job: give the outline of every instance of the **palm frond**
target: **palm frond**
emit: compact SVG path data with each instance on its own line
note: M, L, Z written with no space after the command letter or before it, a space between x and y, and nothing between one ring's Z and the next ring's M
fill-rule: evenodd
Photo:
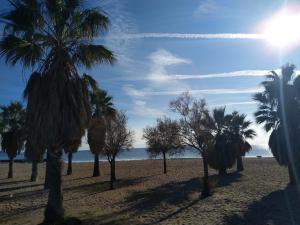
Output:
M72 57L74 61L78 64L84 65L85 67L90 68L95 64L98 63L107 63L112 64L115 62L115 58L112 52L104 47L103 45L96 45L89 44L85 45L79 45L77 49L75 51Z

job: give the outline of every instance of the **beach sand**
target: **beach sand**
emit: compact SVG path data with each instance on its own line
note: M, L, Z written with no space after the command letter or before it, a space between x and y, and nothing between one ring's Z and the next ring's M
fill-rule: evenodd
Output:
M162 174L162 161L157 160L117 162L116 171L117 181L115 190L109 190L109 167L107 163L101 163L101 177L91 178L93 163L73 163L73 175L64 177L63 187L64 191L64 204L66 211L66 216L79 218L86 224L111 224L115 225L156 224L185 225L189 224L214 225L257 225L268 224L277 225L300 224L300 200L295 187L288 187L288 176L287 169L278 165L274 159L257 158L244 160L245 170L241 174L237 174L234 167L225 178L218 179L214 170L210 170L210 184L213 188L213 195L205 199L200 198L202 170L201 160L197 159L192 160L168 160L168 175ZM37 224L42 222L43 213L47 198L47 191L43 191L43 183L45 164L39 164L39 182L29 182L31 165L23 163L15 163L15 179L6 179L8 164L0 162L0 224ZM65 163L64 175L67 169Z

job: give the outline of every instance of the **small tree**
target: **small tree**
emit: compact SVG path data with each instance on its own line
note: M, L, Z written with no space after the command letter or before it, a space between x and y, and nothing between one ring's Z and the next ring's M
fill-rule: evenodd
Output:
M114 183L116 180L115 167L115 163L116 157L122 150L127 149L127 150L131 148L132 147L133 139L133 132L127 128L127 120L128 120L124 112L116 112L116 116L114 117L108 117L105 122L106 128L106 134L104 152L110 165L111 170L110 183L110 189L114 189Z
M2 127L1 134L1 147L4 152L8 155L9 161L9 165L8 178L13 178L13 163L14 159L21 151L24 146L25 136L25 110L20 102L13 102L7 106L1 106L1 110L0 115Z
M166 158L166 154L173 155L179 153L183 148L181 144L180 127L176 121L172 121L170 118L165 117L157 119L157 124L153 127L148 127L144 129L144 133L143 138L145 139L148 146L147 150L149 154L153 157L163 154L163 158L164 174L168 173L167 172Z
M208 109L206 103L204 99L194 100L188 92L184 92L175 100L170 102L170 109L175 112L177 112L180 116L181 137L184 145L193 148L198 151L202 158L203 162L204 176L203 183L202 198L206 197L210 195L210 189L208 183L208 165L207 158L209 150L213 147L213 137L212 133L213 127L213 122Z
M67 155L68 153L68 162L67 175L71 175L72 173L72 164L73 154L77 152L79 147L80 147L81 143L81 140L75 140L73 143L68 146L65 147L64 150Z

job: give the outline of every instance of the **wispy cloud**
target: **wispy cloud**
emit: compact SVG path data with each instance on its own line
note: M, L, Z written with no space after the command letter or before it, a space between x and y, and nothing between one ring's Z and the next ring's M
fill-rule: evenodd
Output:
M153 80L153 81L157 79L158 81L163 80L167 81L170 80L188 80L193 79L197 80L218 78L222 78L243 77L261 77L269 74L271 70L241 70L237 71L233 71L221 73L200 74L172 74L164 72L165 73L156 73L156 76L148 76L150 75L143 77L140 76L136 77L127 77L117 78L114 80L126 80L130 81L149 80ZM281 70L276 68L275 72L279 72ZM300 71L296 71L297 75Z
M236 71L221 73L203 74L185 75L187 74L170 74L170 79L182 80L191 79L201 79L220 78L239 77L258 77L267 75L271 71L267 70L242 70L240 71Z
M243 102L223 102L219 104L211 104L210 106L214 107L225 106L223 105L230 106L245 105L253 105L258 103L254 101L245 101Z
M235 89L236 88L228 89L183 89L168 91L156 91L140 90L134 89L132 86L130 92L126 93L130 96L134 96L136 95L145 97L148 96L165 96L178 95L182 93L183 92L188 91L193 95L213 95L232 94L250 94L259 92L263 90L262 88L258 87L249 88L241 89L243 88Z
M163 82L169 80L170 75L169 75L167 71L167 67L170 66L175 65L190 64L191 62L190 60L179 57L175 55L170 52L163 49L160 49L150 54L149 58L150 60L150 70L147 76L146 75L146 79L151 80L157 82Z
M266 37L264 34L254 33L216 33L212 34L206 33L207 34L193 33L129 33L125 33L119 36L112 37L110 38L117 39L131 39L152 38L168 38L187 39L266 39Z
M215 12L218 8L218 7L217 3L213 0L201 0L199 5L195 11L194 12L194 16L199 16L206 15L210 13Z
M165 114L161 110L147 106L147 105L146 101L139 100L135 100L137 101L134 101L134 106L132 110L129 113L136 115L143 116L158 117L159 117Z

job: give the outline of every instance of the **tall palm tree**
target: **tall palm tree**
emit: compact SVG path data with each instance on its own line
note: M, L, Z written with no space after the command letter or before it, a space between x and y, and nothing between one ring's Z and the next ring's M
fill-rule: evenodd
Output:
M113 53L101 45L94 44L93 39L106 31L109 25L109 18L98 8L85 8L82 0L9 0L11 7L1 18L5 24L3 36L0 42L0 55L5 58L7 62L13 65L19 62L25 67L33 67L36 71L31 75L26 87L24 94L28 101L26 123L28 131L28 138L36 151L49 150L49 157L48 161L50 172L50 187L47 207L45 213L44 224L51 224L64 217L63 196L61 186L62 180L61 171L62 163L61 158L63 148L80 139L83 135L89 121L90 110L87 87L77 71L77 65L89 68L98 63L113 63L115 59Z
M235 150L231 146L231 134L229 130L231 119L231 115L225 113L225 107L221 107L213 109L212 117L214 124L214 145L208 153L208 162L211 167L219 171L219 175L223 175L227 173L226 170L234 165L236 158L236 154Z
M99 157L100 153L102 152L105 144L105 136L106 132L105 121L106 117L114 117L116 112L112 102L112 97L105 91L98 88L94 88L94 90L90 92L91 97L91 101L92 117L88 130L88 142L91 151L94 155L94 164L93 177L100 176Z
M269 75L265 76L267 80L261 83L265 91L255 94L254 98L258 103L258 109L255 115L257 124L264 124L264 127L267 132L271 132L269 139L269 146L273 154L280 165L288 166L290 179L291 183L300 183L300 154L299 150L300 144L299 138L300 132L299 133L300 117L299 119L300 111L299 107L300 97L299 93L300 87L300 77L295 75L295 65L287 64L281 68L281 75L272 70Z
M230 119L230 124L229 128L230 136L230 144L231 148L233 148L236 154L237 166L237 171L243 171L244 169L242 157L245 156L246 152L250 151L252 147L251 146L247 141L247 139L251 139L255 137L256 136L256 132L252 129L250 127L252 123L251 121L247 120L246 119L246 115L244 114L240 114L236 111L235 111L231 114Z
M20 102L13 102L7 106L1 106L1 110L0 115L2 127L1 134L1 147L4 152L8 155L9 161L9 165L8 178L13 178L13 163L14 159L21 151L24 145L25 139L25 110Z

